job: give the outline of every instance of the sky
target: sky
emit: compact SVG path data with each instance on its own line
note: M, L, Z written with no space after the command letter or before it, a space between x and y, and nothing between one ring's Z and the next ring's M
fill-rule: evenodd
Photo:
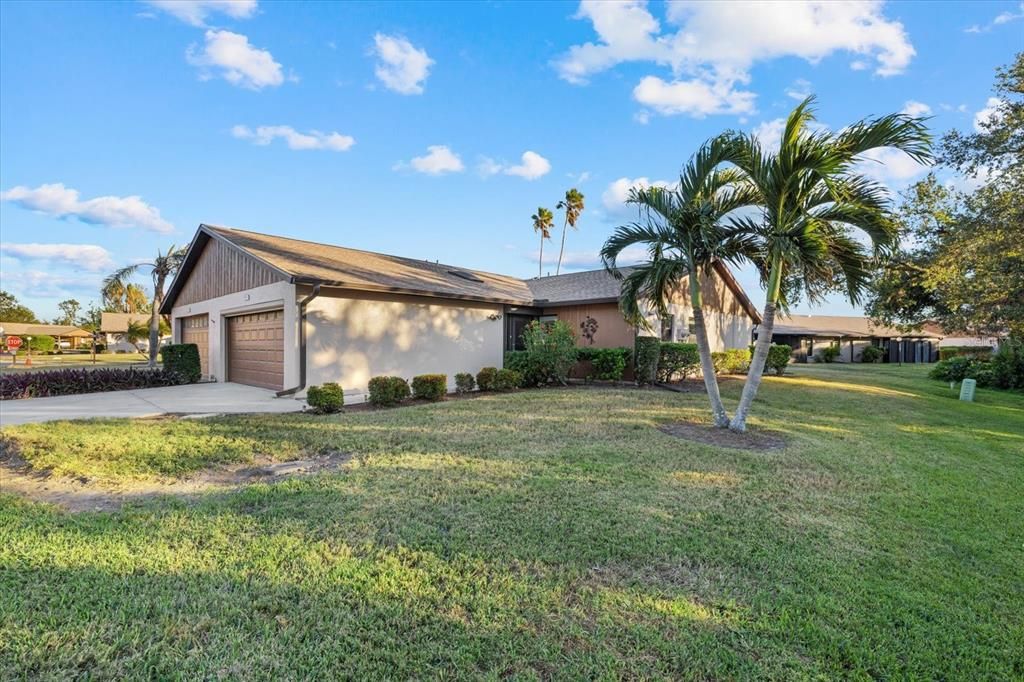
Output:
M816 94L820 124L837 129L860 118L900 111L928 117L937 136L954 127L968 132L987 114L995 70L1024 48L1024 4L1017 2L644 3L640 2L321 3L186 0L142 2L0 2L0 285L48 320L64 298L95 302L105 273L190 241L199 223L219 224L525 277L536 276L538 243L530 218L540 205L551 209L571 186L584 193L586 206L577 230L568 233L563 272L599 267L597 251L616 226L636 217L622 202L630 186L671 181L702 141L726 129L754 131L770 144L787 112L804 96ZM928 172L898 152L885 149L863 169L896 192ZM835 296L819 307L797 306L796 313L859 314L849 302ZM555 272L562 216L557 210L555 239L545 245L544 272ZM757 306L764 302L756 275L746 267L737 276Z

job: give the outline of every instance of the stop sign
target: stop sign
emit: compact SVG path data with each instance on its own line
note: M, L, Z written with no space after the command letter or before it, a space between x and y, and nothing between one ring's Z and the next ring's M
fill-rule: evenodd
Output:
M8 350L15 350L22 346L22 339L17 336L7 336L6 343Z

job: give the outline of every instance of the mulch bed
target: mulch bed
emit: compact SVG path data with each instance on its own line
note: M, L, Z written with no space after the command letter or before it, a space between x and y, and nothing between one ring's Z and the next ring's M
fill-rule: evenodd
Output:
M779 435L771 432L758 430L751 430L741 433L703 423L680 422L660 426L659 430L669 435L685 440L727 448L766 452L784 449L787 441Z

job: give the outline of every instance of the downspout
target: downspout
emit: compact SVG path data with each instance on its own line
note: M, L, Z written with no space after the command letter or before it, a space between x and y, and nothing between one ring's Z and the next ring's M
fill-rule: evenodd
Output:
M283 397L293 395L305 388L306 380L306 307L313 300L319 296L321 287L321 283L314 283L312 292L298 304L300 325L299 334L299 351L300 355L299 360L299 384L294 387L277 392L275 397Z

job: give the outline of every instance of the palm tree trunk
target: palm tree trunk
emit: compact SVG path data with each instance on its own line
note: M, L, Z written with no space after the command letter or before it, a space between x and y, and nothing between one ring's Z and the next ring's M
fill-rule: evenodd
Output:
M772 266L770 273L768 290L757 341L745 384L737 410L728 426L732 431L743 432L746 428L746 419L759 388L763 375L765 365L771 344L776 308L781 282L781 265L777 260Z
M564 250L565 239L567 230L568 222L568 209L566 209L567 213L565 221L563 225L563 231L561 241L561 245L560 250L559 257L556 269L556 276L560 274L560 266L563 258Z
M692 311L701 365L702 374L711 408L715 426L721 428L729 426L729 418L722 402L715 372L702 309L702 296L697 273L691 273L689 277L690 281L690 292Z
M148 364L150 368L155 368L159 342L159 316L158 309L161 303L158 298L154 297L153 306L151 316L149 334Z
M543 249L544 237L542 233L540 243L540 250L538 268L538 276L543 277L542 269L543 261Z

